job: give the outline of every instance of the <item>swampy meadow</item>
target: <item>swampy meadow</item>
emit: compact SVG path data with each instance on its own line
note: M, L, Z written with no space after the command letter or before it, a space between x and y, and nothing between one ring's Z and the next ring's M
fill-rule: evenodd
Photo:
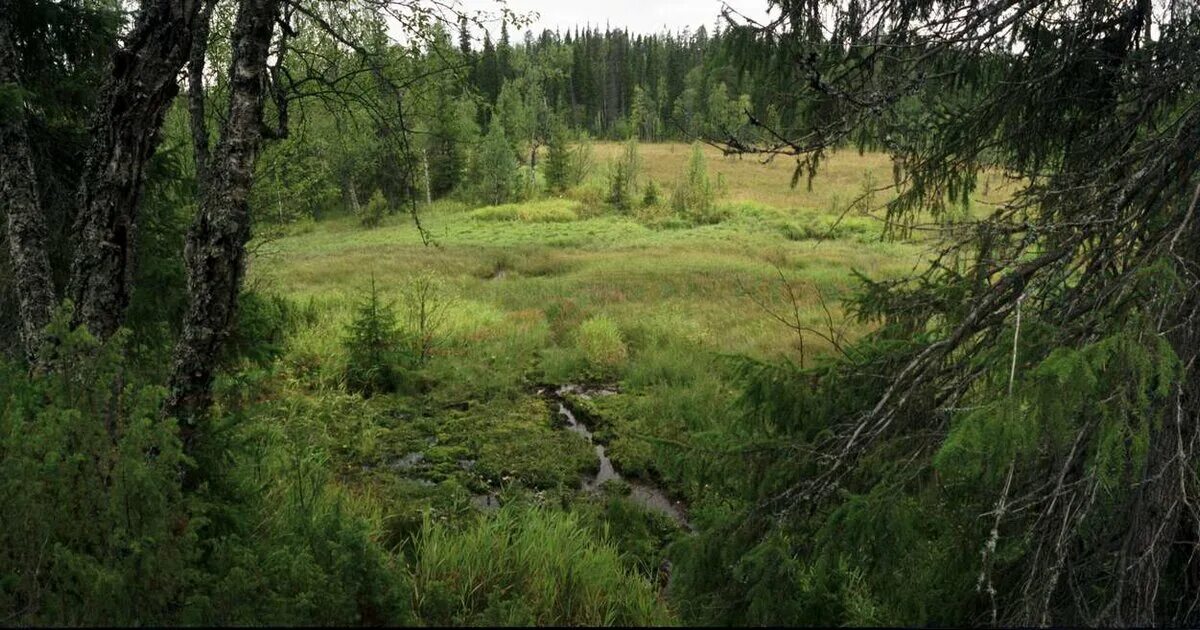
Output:
M560 194L495 206L442 200L418 210L425 241L408 214L396 213L368 230L355 215L300 222L261 244L250 266L248 281L286 321L277 358L252 380L261 413L293 431L307 456L320 455L331 485L376 507L379 533L390 545L420 544L434 531L446 536L441 553L466 553L459 536L482 536L498 517L509 524L504 536L521 536L547 519L604 555L649 609L637 613L679 620L664 590L675 569L668 550L711 522L728 518L727 469L715 458L740 439L738 373L753 361L816 362L837 343L853 343L870 325L846 324L841 299L854 287L856 271L882 278L899 276L920 262L928 245L882 240L883 222L858 213L846 217L848 205L879 179L892 176L887 156L846 150L830 158L827 181L792 189L790 169L682 143L635 144L607 142L584 146L598 166L637 152L644 187L662 181L664 200L621 211L605 200L609 175L603 165ZM438 558L442 580L463 570L453 586L468 591L518 578L490 556L499 542L481 539L478 558ZM689 164L726 189L712 194L712 222L697 222L670 209L669 196L687 180ZM564 561L565 574L537 575L553 591L536 598L609 597L601 591L573 593L573 561ZM398 363L379 374L371 349L382 347L390 330ZM586 610L617 614L611 602L592 602ZM600 622L602 616L534 620ZM373 391L364 397L347 378ZM482 597L475 613L493 606ZM803 334L810 327L828 336Z
M0 623L7 625L1197 625L1200 413L1200 176L1200 11L1190 2L763 1L766 19L714 4L710 22L645 32L601 20L551 28L506 3L401 0L0 0L0 538Z

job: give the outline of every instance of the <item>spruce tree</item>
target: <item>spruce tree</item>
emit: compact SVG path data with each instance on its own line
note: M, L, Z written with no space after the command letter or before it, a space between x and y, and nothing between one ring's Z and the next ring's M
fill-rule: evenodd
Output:
M891 623L1026 625L1194 625L1196 554L1200 395L1200 161L1200 12L1173 2L1167 12L1147 1L956 3L915 0L871 0L847 4L783 3L781 20L750 28L745 60L757 64L763 46L779 61L764 87L784 128L764 128L762 144L727 149L793 157L796 178L815 175L833 148L879 142L898 162L895 195L880 209L894 238L919 228L942 237L928 266L903 279L864 282L846 307L874 332L853 345L825 332L838 358L807 368L750 362L744 367L748 423L782 455L730 477L752 506L732 525L686 544L689 567L726 572L682 586L698 601L746 601L728 607L729 621L793 624L820 611L824 622L875 623L880 610ZM1015 190L1009 201L964 218L980 180L987 172L1007 174ZM780 583L803 586L793 608L783 607Z
M494 118L487 135L479 147L473 159L470 180L476 202L491 205L496 205L514 201L518 174L518 162L509 142L502 124Z
M470 101L454 99L448 90L438 90L428 136L426 141L431 192L436 197L444 196L456 188L464 178L468 164L468 151L478 134L474 119L475 107Z
M556 119L552 126L552 130L550 134L544 168L544 174L547 187L551 192L561 192L567 189L572 183L572 154L566 125L560 120Z
M369 290L359 303L344 343L347 357L346 366L347 385L366 396L395 391L401 381L400 351L403 340L399 330L394 307L380 296L374 277L372 277Z
M700 223L711 223L720 220L715 208L717 188L709 177L702 145L698 143L693 143L690 156L684 172L672 192L670 203L674 212Z
M620 211L629 211L634 207L640 187L642 164L636 137L631 137L625 144L623 151L617 158L610 162L607 177L607 184L608 192L607 201Z

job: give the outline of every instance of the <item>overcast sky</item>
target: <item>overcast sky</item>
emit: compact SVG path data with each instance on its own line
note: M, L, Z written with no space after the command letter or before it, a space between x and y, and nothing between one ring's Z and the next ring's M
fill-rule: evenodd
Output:
M603 28L606 23L613 28L626 28L636 33L655 33L666 29L677 31L686 27L692 30L701 25L711 30L716 22L723 3L718 0L508 0L507 5L511 11L521 14L536 12L539 16L530 30L537 34L544 29L567 29L579 25L591 24ZM760 20L766 17L767 0L726 0L730 7L750 17ZM459 0L468 11L480 10L496 14L499 6L495 0ZM524 30L520 33L513 33L513 40L519 40Z

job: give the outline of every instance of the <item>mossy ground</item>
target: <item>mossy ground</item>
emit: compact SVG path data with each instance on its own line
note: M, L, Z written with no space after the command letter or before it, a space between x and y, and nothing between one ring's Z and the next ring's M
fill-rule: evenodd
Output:
M579 495L579 479L597 465L591 446L559 427L560 420L537 389L548 384L603 382L617 386L620 393L590 401L591 426L625 476L652 480L704 512L706 471L692 469L683 453L693 436L720 429L733 412L735 396L723 357L800 358L801 339L767 310L822 330L832 321L850 339L865 332L860 324L844 323L840 300L854 288L853 270L878 279L911 271L927 255L927 244L883 240L883 223L867 213L845 213L844 205L867 186L891 179L891 163L884 155L836 153L811 188L789 186L791 165L710 157L709 170L721 173L728 191L718 202L724 221L694 226L657 207L619 214L570 197L474 210L454 201L420 208L420 222L432 243L425 245L410 215L392 214L380 227L365 230L352 216L292 227L287 235L262 242L251 267L251 286L283 294L301 315L281 360L273 412L281 423L315 423L330 442L341 484L381 505L387 538L399 546L415 539L426 518L449 524L468 523L479 508L478 496L498 493L502 502L526 501L581 512L597 537L612 543L647 577L672 528L613 492L594 498ZM364 399L343 392L344 338L354 307L373 279L385 301L400 301L405 285L421 273L438 277L446 309L429 362L421 370L416 391ZM685 145L643 145L647 176L669 191L690 153ZM818 337L802 340L808 358L830 349ZM599 163L619 146L598 145Z

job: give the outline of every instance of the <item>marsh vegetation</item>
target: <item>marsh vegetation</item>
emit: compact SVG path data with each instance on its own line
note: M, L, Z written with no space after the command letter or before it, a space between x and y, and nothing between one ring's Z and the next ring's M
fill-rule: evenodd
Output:
M528 15L419 0L148 0L131 7L107 0L13 0L0 4L0 404L0 621L25 625L1105 625L1196 624L1200 281L1200 107L1200 10L1186 2L772 2L767 24L725 10L716 28L645 34L590 26L535 33Z

